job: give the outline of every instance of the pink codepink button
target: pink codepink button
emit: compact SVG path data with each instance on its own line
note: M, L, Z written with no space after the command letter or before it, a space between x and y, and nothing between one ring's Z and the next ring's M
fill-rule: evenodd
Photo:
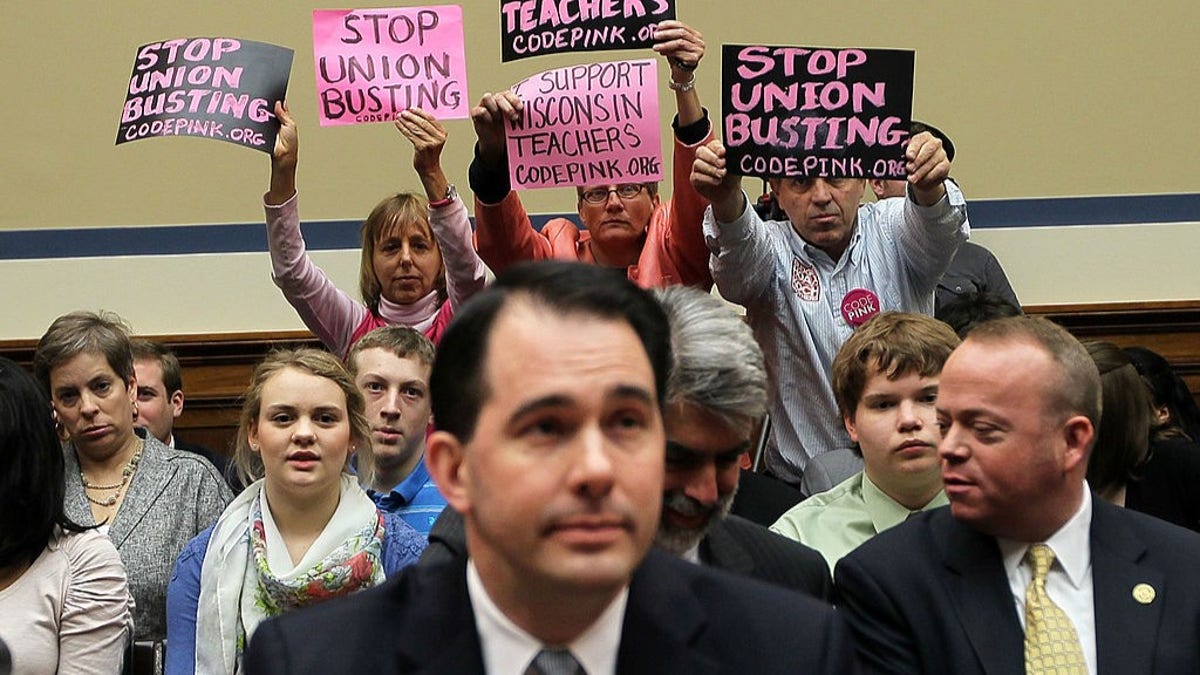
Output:
M878 296L870 290L857 288L848 292L842 301L841 312L844 319L850 326L858 327L880 312L880 304Z

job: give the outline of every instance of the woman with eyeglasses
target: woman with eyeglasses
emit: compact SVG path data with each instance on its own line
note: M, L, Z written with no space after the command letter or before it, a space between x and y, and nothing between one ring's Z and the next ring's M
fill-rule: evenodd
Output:
M571 176L577 183L578 224L566 218L555 218L536 230L509 178L511 160L507 153L506 125L528 114L537 114L540 103L535 97L526 102L512 91L485 95L471 113L479 144L468 175L475 197L476 241L480 256L496 274L520 261L550 259L574 260L623 270L629 279L643 287L689 285L708 290L713 284L709 268L709 253L701 227L708 202L691 186L690 177L697 149L713 138L712 125L695 88L696 72L706 47L700 32L681 22L672 20L656 24L653 50L667 60L678 113L674 123L674 148L671 168L661 167L673 184L670 199L660 199L657 183L623 180L603 162L588 162L590 150L640 147L645 141L620 124L607 129L591 128L569 136L562 142L580 149L581 175ZM628 176L626 164L618 173Z

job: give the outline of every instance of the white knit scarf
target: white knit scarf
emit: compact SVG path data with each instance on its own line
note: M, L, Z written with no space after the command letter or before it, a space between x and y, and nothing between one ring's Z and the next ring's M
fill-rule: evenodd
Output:
M261 576L251 546L251 531L256 513L261 509L267 542L282 542L270 513L263 489L263 481L259 480L246 488L226 509L214 527L201 569L200 590L196 623L195 674L236 673L240 670L240 655L255 629L268 615L257 599ZM286 580L304 576L312 568L349 541L371 546L377 559L381 542L373 536L365 542L362 534L366 529L373 533L379 518L376 506L360 487L353 476L342 475L338 507L329 522L298 564L291 571L271 569L271 573L279 579ZM384 579L382 564L376 564L372 584L381 583ZM269 551L267 560L280 561L280 556Z

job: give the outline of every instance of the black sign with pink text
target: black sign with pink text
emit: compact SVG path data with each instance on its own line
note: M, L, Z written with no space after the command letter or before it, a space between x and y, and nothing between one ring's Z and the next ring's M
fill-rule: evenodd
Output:
M506 62L535 56L568 52L647 48L653 44L653 33L658 22L676 18L675 0L500 0L502 61Z
M729 170L740 175L766 178L792 176L878 178L905 178L904 148L908 140L912 105L914 52L903 50L744 45L724 45L722 57L723 91L723 138Z
M292 50L270 44L225 37L193 37L151 43L138 48L120 121L116 145L146 138L179 135L212 138L272 153L279 126L274 114L274 103L285 98L293 55Z

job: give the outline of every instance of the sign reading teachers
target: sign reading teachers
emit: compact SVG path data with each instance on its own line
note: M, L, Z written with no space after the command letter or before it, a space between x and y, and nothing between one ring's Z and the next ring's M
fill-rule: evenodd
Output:
M723 137L731 170L741 175L763 177L795 176L905 178L904 152L909 133L912 100L914 53L902 50L807 48L803 47L723 45Z
M518 120L506 122L511 185L515 188L533 188L603 184L652 182L662 179L662 167L656 59L579 65L543 72L515 84L511 89L523 101L523 113Z
M656 23L675 18L675 0L500 0L502 35L502 60L506 62L538 55L616 49L633 49L649 47L652 43Z
M403 109L420 107L440 119L465 118L469 116L462 11L460 5L356 10L313 10L313 31L316 80L321 126L393 121Z
M217 139L272 153L279 126L273 112L275 101L284 100L293 56L292 50L274 45L233 38L196 37L163 41L140 46L137 52L116 140L120 144L145 138L173 135L197 136Z

